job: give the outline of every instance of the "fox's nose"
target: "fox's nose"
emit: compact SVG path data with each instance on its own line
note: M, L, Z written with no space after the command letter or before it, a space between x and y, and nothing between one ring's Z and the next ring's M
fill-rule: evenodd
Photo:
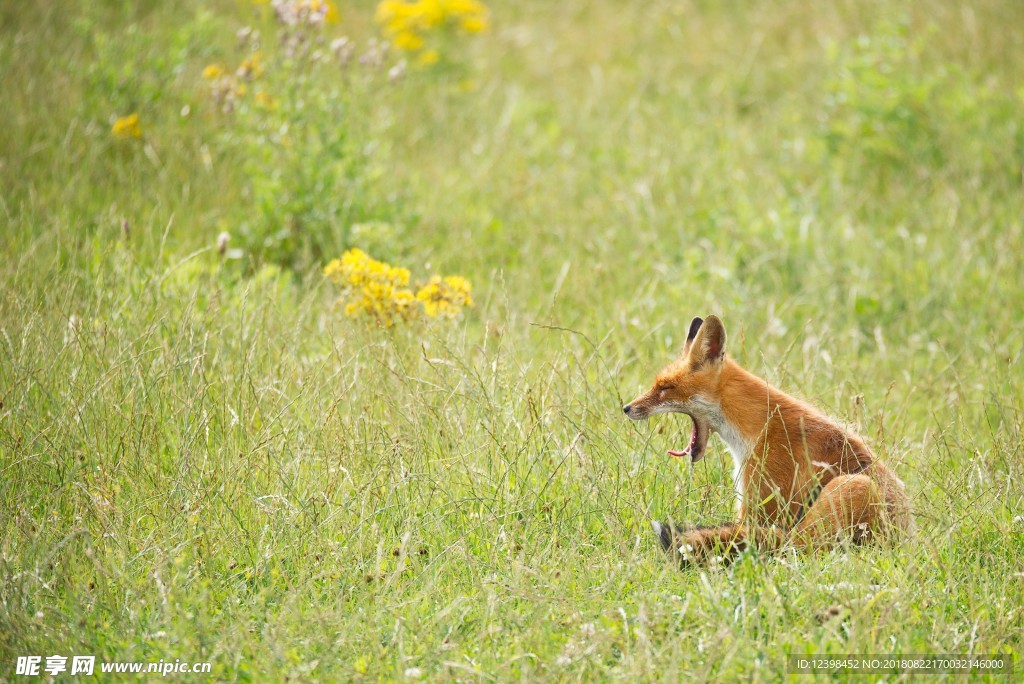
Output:
M633 407L629 404L628 404L623 407L623 409L624 413L628 415L631 411Z

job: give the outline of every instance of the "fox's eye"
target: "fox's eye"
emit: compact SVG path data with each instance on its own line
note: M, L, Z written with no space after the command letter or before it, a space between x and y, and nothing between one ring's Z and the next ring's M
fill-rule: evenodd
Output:
M655 389L660 392L664 392L669 390L672 389L672 385L662 384L664 385L660 385Z

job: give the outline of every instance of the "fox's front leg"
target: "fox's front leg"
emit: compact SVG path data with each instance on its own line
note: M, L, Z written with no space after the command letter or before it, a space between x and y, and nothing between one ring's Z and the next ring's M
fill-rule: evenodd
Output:
M736 523L729 523L714 527L699 526L684 530L679 530L669 523L651 523L663 548L683 565L711 565L718 564L727 565L741 552L747 549L752 543L757 547L763 549L774 549L784 541L784 534L775 527L750 527Z

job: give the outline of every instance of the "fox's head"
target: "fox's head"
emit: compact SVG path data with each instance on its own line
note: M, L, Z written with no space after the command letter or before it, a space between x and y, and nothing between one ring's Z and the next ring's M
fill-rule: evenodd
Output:
M654 414L676 412L687 413L693 420L693 430L689 446L681 451L669 450L669 454L675 456L689 455L695 463L703 457L710 434L710 428L715 415L720 415L719 391L721 372L725 357L726 333L722 320L711 314L705 320L697 317L691 321L682 356L658 373L652 388L623 407L625 414L633 420L643 420Z

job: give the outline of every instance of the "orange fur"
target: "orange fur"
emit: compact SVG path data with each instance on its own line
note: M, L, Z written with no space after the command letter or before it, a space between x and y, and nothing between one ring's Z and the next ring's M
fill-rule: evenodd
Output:
M741 499L740 524L678 531L672 523L654 525L664 546L687 561L703 562L720 556L725 559L751 544L768 550L789 542L800 548L821 548L845 539L857 543L877 538L892 538L911 529L909 503L902 482L879 461L859 436L831 420L812 406L780 391L727 358L725 327L716 316L693 320L682 357L659 373L652 388L623 408L630 417L639 421L659 412L689 413L695 424L690 448L673 455L688 455L696 461L702 458L711 432L722 435L734 456Z

